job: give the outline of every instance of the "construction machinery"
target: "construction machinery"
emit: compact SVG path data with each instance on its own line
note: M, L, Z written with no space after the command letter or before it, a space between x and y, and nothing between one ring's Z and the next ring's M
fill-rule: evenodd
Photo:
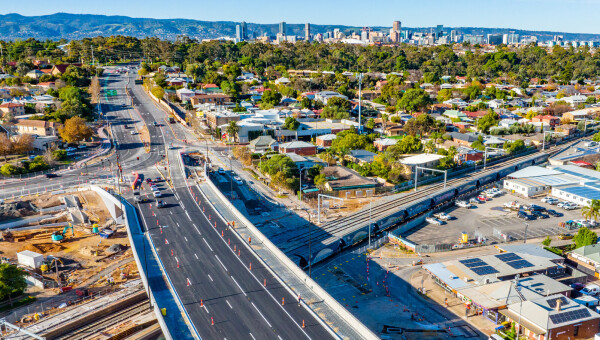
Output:
M459 241L460 244L467 244L469 243L469 239L468 234L467 232L462 232Z
M41 272L46 272L51 271L52 267L56 267L60 262L61 267L65 265L64 264L63 261L59 258L57 257L47 256L46 261L45 259L40 267Z
M64 238L67 233L68 230L70 229L72 233L72 237L74 237L74 229L71 223L68 224L70 225L65 226L62 232L58 231L54 232L51 237L53 242L61 242Z

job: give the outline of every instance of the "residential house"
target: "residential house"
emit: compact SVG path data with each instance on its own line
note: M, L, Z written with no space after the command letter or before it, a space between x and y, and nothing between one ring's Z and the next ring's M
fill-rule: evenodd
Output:
M275 80L275 84L282 85L286 85L290 83L291 82L288 78L284 77L282 77Z
M447 117L453 120L464 120L462 119L468 118L466 114L464 112L456 110L446 110L442 115Z
M338 137L334 134L327 134L323 135L316 137L316 145L320 147L325 147L323 148L331 147L332 145L333 140Z
M371 101L381 96L381 90L375 89L377 90L363 90L362 93L362 97L364 100L368 100Z
M296 164L297 168L302 169L307 169L312 167L316 165L326 166L327 164L319 158L315 157L304 156L298 155L294 153L287 153L286 156L288 157Z
M183 102L191 101L190 100L190 98L194 97L196 94L196 92L192 90L186 88L182 88L177 90L176 91L176 95L179 100Z
M600 108L586 108L588 109L577 110L563 113L562 118L563 120L571 122L583 120L587 119L591 119L595 116L600 112Z
M449 134L453 141L464 146L470 147L473 142L477 140L476 136L472 134L468 134L456 132L451 132Z
M442 102L445 104L453 106L455 105L460 109L467 107L469 104L463 100L459 98L453 98Z
M62 124L47 121L39 120L26 120L20 119L16 125L18 130L18 134L27 134L41 136L57 136L59 128L62 127Z
M347 100L349 98L337 92L331 91L320 91L322 92L317 92L315 95L315 100L319 100L320 101L325 105L327 105L328 100L334 97L337 97L342 98Z
M214 94L197 94L189 98L189 99L193 106L200 104L210 104L223 105L227 103L231 102L231 97L225 94L216 93Z
M351 161L360 165L368 164L373 162L375 157L378 154L365 150L351 150L346 156L347 159Z
M489 108L495 109L500 108L504 105L504 101L499 99L494 99L492 100L491 100L486 103Z
M205 111L204 116L207 121L207 125L212 129L216 129L216 127L221 126L227 124L231 121L236 121L236 122L240 121L240 115L229 111Z
M362 176L355 171L345 167L339 166L329 166L322 169L321 173L324 175L327 181L325 185L325 190L332 192L335 196L346 198L372 196L374 193L377 185L376 181Z
M585 103L587 99L587 97L583 95L572 95L574 96L565 97L561 99L568 103L574 107L575 107L580 104Z
M78 63L76 64L57 64L52 67L52 69L51 74L55 76L59 76L63 74L69 66L81 67L83 65Z
M402 136L406 135L406 132L404 131L402 126L398 124L392 124L388 123L385 128L383 132L386 136L390 137L395 136Z
M535 123L541 122L542 123L549 126L554 127L561 124L561 121L559 117L555 117L550 115L539 115L532 118L532 122Z
M316 146L312 144L306 142L300 141L294 141L290 142L279 144L279 152L285 154L290 153L294 153L303 156L308 156L316 154Z
M397 144L398 140L399 139L395 139L383 138L382 139L378 139L374 141L374 145L377 149L377 150L381 152L386 150L389 147Z
M401 163L410 167L414 173L416 167L418 166L420 167L433 168L439 164L439 160L445 157L445 156L434 154L420 154L418 155L406 157L400 160Z
M562 133L562 135L566 136L570 136L574 134L578 131L575 125L571 124L564 124L555 127L555 132Z
M37 80L42 76L45 74L45 73L40 70L36 69L35 69L28 72L27 72L25 76L30 78L33 79Z
M267 150L272 150L277 151L279 143L273 139L270 135L264 135L257 138L249 142L248 148L255 153L259 153L263 152Z
M25 114L25 110L24 105L25 104L8 102L9 103L4 103L0 104L0 111L3 115L10 114L14 117L20 116Z
M485 111L482 110L473 112L467 111L462 112L469 118L473 120L476 120L485 116L488 112L489 111Z
M475 162L483 160L484 154L484 152L479 150L474 149L462 146L457 147L457 154L455 157L455 161L459 163L472 161Z

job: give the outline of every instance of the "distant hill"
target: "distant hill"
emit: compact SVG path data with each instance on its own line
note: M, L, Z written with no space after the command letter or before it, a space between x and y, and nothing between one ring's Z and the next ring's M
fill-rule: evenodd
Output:
M78 39L86 37L118 35L125 35L141 38L151 36L163 39L174 39L179 35L185 35L200 39L234 36L237 22L225 21L202 21L186 19L167 19L135 18L124 16L114 16L79 14L57 13L52 15L36 16L25 16L18 14L12 14L0 15L0 38L5 40L26 39L32 37L43 40ZM540 41L550 40L555 35L563 35L566 40L600 40L600 35L572 33L527 31L514 29L460 27L456 28L446 27L446 31L453 29L457 30L460 34L474 34L507 33L511 31L523 35L536 35ZM247 23L249 33L258 36L265 34L273 36L278 32L278 23L272 24L265 24ZM323 33L337 28L344 32L358 31L362 28L339 25L311 25L311 34ZM304 36L304 24L287 24L288 35ZM407 30L426 32L432 28L403 28ZM374 30L382 30L387 31L390 27L373 27Z

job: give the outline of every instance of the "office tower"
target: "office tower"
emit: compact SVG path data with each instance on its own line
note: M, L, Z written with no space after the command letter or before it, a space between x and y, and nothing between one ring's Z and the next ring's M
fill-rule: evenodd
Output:
M242 31L241 26L242 25L238 24L236 26L236 33L235 38L237 43L238 42L242 41Z
M436 28L435 37L437 38L441 37L443 33L444 27L443 25L437 25Z
M401 22L399 21L395 21L394 20L392 29L390 31L390 40L393 42L399 42L402 40L401 31Z
M241 27L241 39L243 40L247 40L248 38L247 25L245 21L242 21L240 25Z
M279 34L283 35L281 36L286 36L286 22L280 22L279 25Z
M457 36L457 31L455 30L451 30L450 33L450 40L454 42L456 42Z
M488 34L487 36L487 40L488 44L493 45L498 45L502 44L503 40L503 35L501 34Z
M310 41L310 23L306 23L305 26L305 39L306 41Z

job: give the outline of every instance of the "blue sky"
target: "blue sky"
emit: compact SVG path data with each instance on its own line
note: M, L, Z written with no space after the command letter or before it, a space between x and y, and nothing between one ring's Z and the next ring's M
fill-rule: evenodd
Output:
M50 3L46 0L29 0L25 1L2 1L2 13L19 13L25 15L41 15L59 12L132 16L137 17L166 18L185 18L203 20L244 21L258 23L275 23L282 21L293 23L333 24L363 26L391 26L392 20L401 20L404 27L428 27L440 24L450 27L494 27L581 33L600 33L600 22L597 18L600 8L600 0L399 0L305 0L299 1L277 0L221 0L215 1L197 0L193 1L187 0L166 1L162 0L103 0L99 1L77 0L55 1Z

